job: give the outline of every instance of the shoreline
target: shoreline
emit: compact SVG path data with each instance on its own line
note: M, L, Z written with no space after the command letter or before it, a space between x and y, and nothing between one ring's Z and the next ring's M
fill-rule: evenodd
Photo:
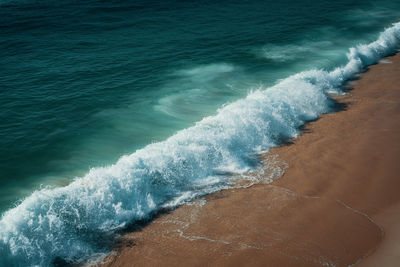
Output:
M396 264L396 255L392 252L400 238L396 225L400 219L393 215L393 210L400 211L400 194L396 193L400 182L397 178L400 168L396 161L400 158L400 77L400 54L386 59L392 62L370 66L352 86L353 90L339 101L349 107L345 110L321 116L319 120L306 124L303 134L290 145L272 149L266 156L274 155L289 165L283 177L268 185L259 184L245 189L230 189L206 196L206 203L201 199L160 216L141 230L124 235L117 251L106 259L105 266L129 266L133 263L138 266L214 265L253 266L346 266L359 263L363 266L374 266L385 261L385 266Z

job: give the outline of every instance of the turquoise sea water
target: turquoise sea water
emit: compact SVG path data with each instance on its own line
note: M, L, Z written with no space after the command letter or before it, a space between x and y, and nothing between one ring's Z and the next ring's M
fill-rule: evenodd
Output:
M382 31L400 20L400 3L396 1L217 1L104 1L0 0L0 210L3 214L0 224L0 265L50 265L57 257L70 261L78 261L107 250L96 242L99 236L109 235L135 221L145 218L162 207L174 206L199 195L231 186L230 174L257 169L257 154L279 144L281 137L294 138L299 134L298 127L319 115L333 110L328 93L340 93L340 86L364 67L397 50L399 34L396 27L372 46L353 49L348 57L349 48L374 42ZM319 68L328 72L303 72Z

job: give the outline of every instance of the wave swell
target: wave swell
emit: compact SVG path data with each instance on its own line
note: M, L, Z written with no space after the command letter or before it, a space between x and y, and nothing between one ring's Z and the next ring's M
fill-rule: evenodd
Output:
M205 118L191 127L180 131L165 141L151 144L130 155L123 156L112 166L92 169L86 176L76 179L68 186L57 188L46 188L36 191L14 208L4 213L0 221L0 266L46 266L52 264L58 257L67 261L78 261L96 253L105 251L99 240L103 240L105 236L111 237L130 223L148 218L155 212L164 207L174 207L198 196L217 191L233 185L232 173L243 174L256 168L255 155L279 144L282 138L296 138L299 134L299 127L306 122L317 118L320 114L332 111L333 102L328 95L341 93L340 86L367 66L378 62L381 58L398 51L400 40L400 22L383 31L375 42L349 49L347 64L330 72L322 70L312 70L300 73L283 80L273 87L256 89L245 98L220 108L217 115Z

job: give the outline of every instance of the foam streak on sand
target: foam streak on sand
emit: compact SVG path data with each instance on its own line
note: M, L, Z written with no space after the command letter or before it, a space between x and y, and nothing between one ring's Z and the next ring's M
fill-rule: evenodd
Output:
M179 205L197 196L213 192L232 186L232 179L229 173L244 173L256 168L254 162L255 154L279 145L281 138L296 138L299 133L298 128L306 122L317 118L320 114L332 111L332 102L327 95L331 93L341 93L340 86L368 65L375 63L381 58L397 51L400 39L400 22L383 32L375 42L350 49L347 64L330 72L319 70L312 70L289 77L271 88L261 88L251 93L245 98L221 108L215 116L205 118L192 127L181 131L163 142L151 144L133 154L125 156L112 166L92 169L86 176L77 179L68 186L59 188L46 188L35 192L16 207L6 212L0 222L0 265L9 266L48 265L57 257L73 261L85 258L94 253L105 251L98 241L131 223L148 217L160 208Z

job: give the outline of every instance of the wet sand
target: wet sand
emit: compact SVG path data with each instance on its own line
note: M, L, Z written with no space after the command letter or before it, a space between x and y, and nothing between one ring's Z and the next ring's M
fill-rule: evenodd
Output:
M400 258L400 55L387 58L392 63L382 63L372 66L351 86L355 89L338 101L348 106L343 111L322 116L319 120L307 124L302 135L290 145L274 149L266 157L277 156L280 164L289 166L282 177L269 185L256 185L246 189L225 190L207 197L207 201L201 199L161 216L142 229L125 235L114 254L107 258L106 266L348 266L356 263L360 266L396 266Z

